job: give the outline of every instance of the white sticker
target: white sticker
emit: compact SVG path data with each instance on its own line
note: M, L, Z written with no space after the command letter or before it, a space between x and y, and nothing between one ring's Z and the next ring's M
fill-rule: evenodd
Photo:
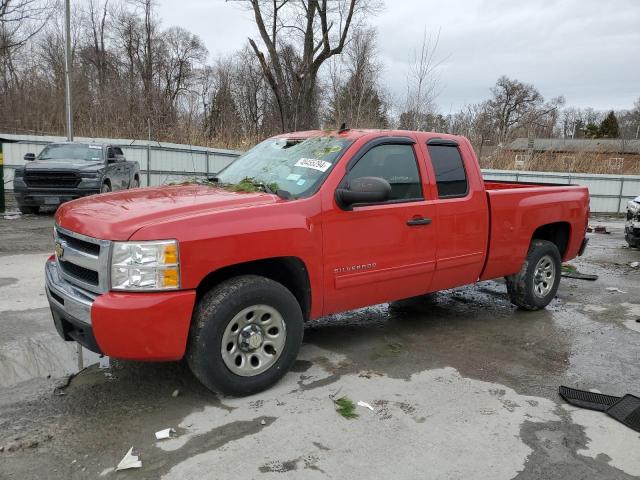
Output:
M305 179L301 179L297 181L297 185L300 186L304 185L306 182L306 180Z
M93 145L89 145L89 148L92 149L102 149L102 147L101 146Z
M328 162L322 160L306 158L300 158L294 166L313 169L318 171L325 172L330 168L332 164Z
M292 174L294 173L287 175L286 179L290 181L298 181L301 177L301 175L299 174Z

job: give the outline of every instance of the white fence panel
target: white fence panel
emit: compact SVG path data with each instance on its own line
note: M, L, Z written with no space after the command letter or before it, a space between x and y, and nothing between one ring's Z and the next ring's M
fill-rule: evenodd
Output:
M497 170L485 169L482 174L486 180L509 181L581 185L589 187L591 211L595 213L623 213L626 209L627 202L640 194L640 176L634 175L616 175L568 173L556 172L542 172Z

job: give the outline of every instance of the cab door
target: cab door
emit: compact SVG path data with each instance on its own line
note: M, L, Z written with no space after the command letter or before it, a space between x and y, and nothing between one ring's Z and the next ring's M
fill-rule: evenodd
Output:
M120 190L121 186L119 167L116 156L112 146L107 146L105 149L106 164L105 169L105 180L108 179L110 183L112 191Z
M122 189L127 189L130 187L131 175L131 168L130 164L126 160L122 151L121 147L113 147L114 152L116 157L118 168L118 172L120 179Z
M437 233L436 252L436 268L432 285L433 291L446 289L476 282L483 268L488 242L488 231L489 227L488 204L481 171L469 144L457 140L438 138L432 138L421 145L426 155L427 167L435 181L432 186L438 221L435 229Z
M356 178L367 177L379 177L388 181L392 190L391 199L385 202L341 208L332 195L323 196L324 297L324 313L326 314L421 294L429 290L435 266L435 231L432 225L435 209L433 203L425 198L426 171L422 161L418 162L419 151L415 147L415 139L408 137L384 137L368 142L348 161L345 173L337 188Z

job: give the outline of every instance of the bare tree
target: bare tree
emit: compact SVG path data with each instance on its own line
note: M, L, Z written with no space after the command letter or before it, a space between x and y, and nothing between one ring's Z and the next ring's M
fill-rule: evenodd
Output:
M413 130L426 130L429 126L429 114L433 114L435 110L435 102L438 92L438 69L443 61L436 58L440 35L440 30L434 35L428 34L425 26L420 47L414 50L407 75L407 90L404 109L401 119L401 128Z
M339 60L331 61L329 78L331 93L328 108L326 122L336 127L343 123L353 127L366 128L383 128L388 126L387 107L379 80L382 71L382 67L377 59L376 34L375 29L360 29L355 32L352 40Z
M517 127L522 125L525 118L534 110L540 107L544 100L539 91L532 85L521 82L517 80L512 80L505 76L501 76L497 81L495 85L491 90L493 96L489 101L488 106L495 121L497 133L497 143L505 143Z
M330 58L342 52L350 37L350 28L361 18L375 8L374 3L366 0L272 0L249 0L261 41L266 51L266 55L254 39L249 38L250 45L260 63L264 75L275 97L282 131L305 129L317 126L317 86L320 67Z

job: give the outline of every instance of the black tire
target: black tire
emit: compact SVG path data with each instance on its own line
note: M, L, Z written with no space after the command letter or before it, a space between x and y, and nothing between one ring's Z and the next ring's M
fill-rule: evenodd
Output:
M130 188L139 188L140 185L138 177L135 177L133 180L132 184Z
M517 274L505 277L509 296L512 303L520 308L533 311L545 308L556 295L561 276L561 257L557 247L554 243L544 240L533 239L521 270ZM544 274L537 274L538 267L549 265L549 270L553 270L553 277L549 278Z
M39 212L39 207L37 206L19 206L19 211L23 214L38 214Z
M107 193L112 191L111 187L109 183L105 182L102 186L100 192L101 193Z
M299 304L293 294L281 284L264 277L253 275L246 275L229 279L214 287L199 300L194 311L187 349L186 358L192 372L210 390L236 396L244 396L263 391L277 382L290 368L296 359L303 338L303 315ZM242 376L235 373L225 364L222 351L222 342L228 327L233 319L242 311L257 305L265 305L276 310L284 323L286 334L283 347L276 360L267 370L252 376Z

